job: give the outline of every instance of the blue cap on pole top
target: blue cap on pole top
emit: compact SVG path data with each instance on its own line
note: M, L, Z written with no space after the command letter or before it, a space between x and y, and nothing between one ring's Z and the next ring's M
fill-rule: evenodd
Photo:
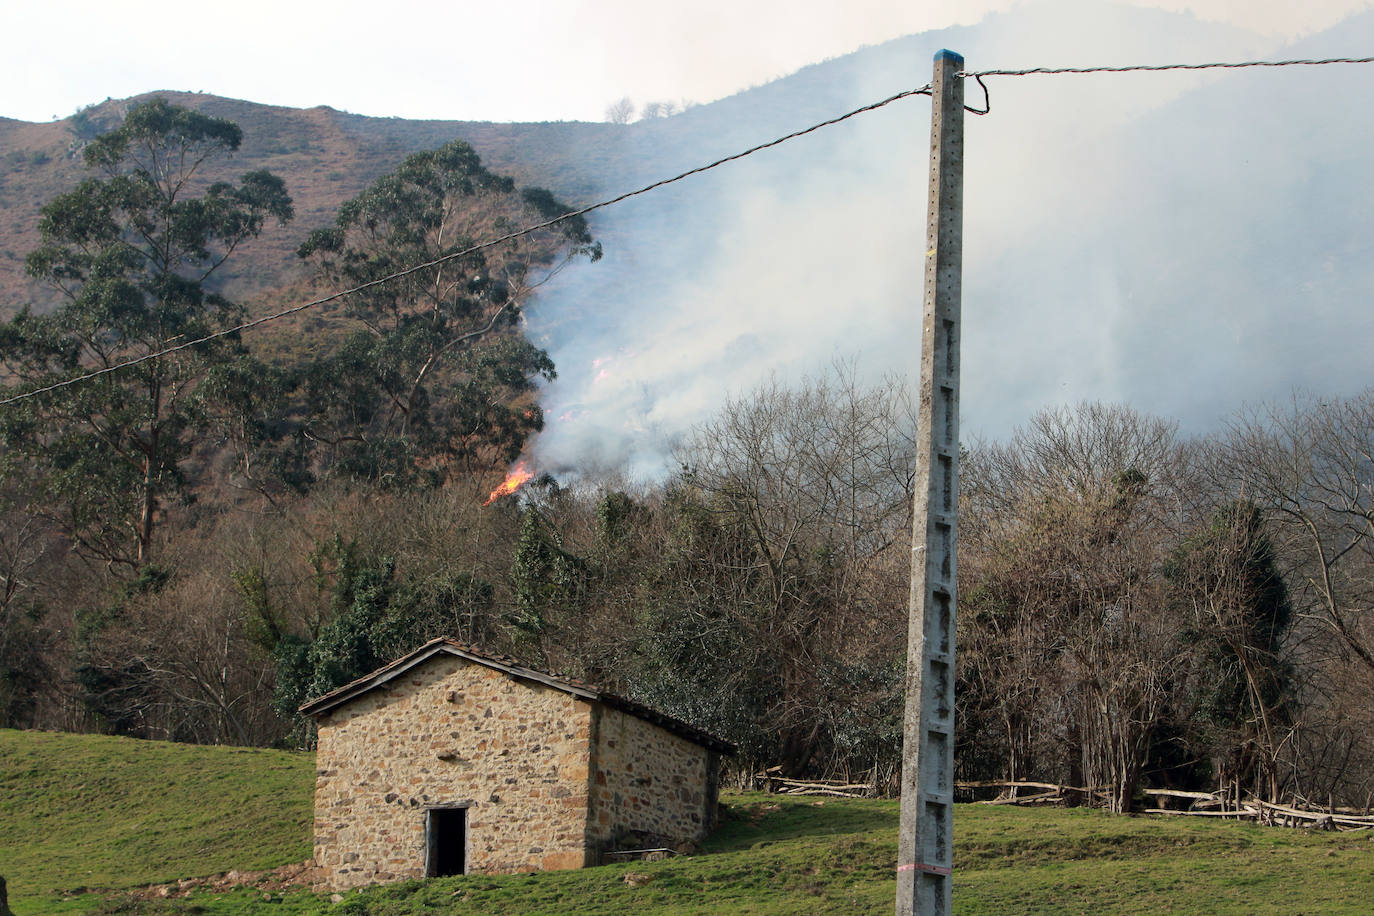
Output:
M946 59L957 64L962 64L964 59L962 55L946 49L942 49L934 55L935 60Z

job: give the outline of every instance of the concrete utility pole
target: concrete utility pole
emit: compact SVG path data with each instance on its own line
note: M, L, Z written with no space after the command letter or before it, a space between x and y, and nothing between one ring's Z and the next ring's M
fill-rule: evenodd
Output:
M912 569L907 662L896 907L897 916L928 916L951 913L956 572L959 435L959 360L962 241L963 102L963 57L944 49L934 59L931 157L925 270L917 469L915 481Z

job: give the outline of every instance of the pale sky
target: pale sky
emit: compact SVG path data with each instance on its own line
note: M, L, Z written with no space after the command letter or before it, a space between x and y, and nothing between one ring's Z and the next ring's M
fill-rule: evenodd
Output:
M67 116L85 104L157 90L197 91L297 108L322 104L365 115L468 120L602 120L607 105L619 98L708 102L863 46L926 30L976 22L989 12L1013 6L1017 0L858 0L844 5L830 0L542 0L520 2L401 0L229 0L223 4L158 0L7 0L4 20L10 46L0 69L0 116L39 122ZM1160 7L1288 38L1316 31L1370 5L1370 0L1122 0L1132 5ZM1045 64L1099 63L1085 46L1082 61L1054 60Z

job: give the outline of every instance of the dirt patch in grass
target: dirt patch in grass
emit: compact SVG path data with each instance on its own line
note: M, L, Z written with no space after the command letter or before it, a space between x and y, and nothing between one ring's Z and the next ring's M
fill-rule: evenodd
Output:
M232 870L223 874L205 877L187 878L164 884L155 884L130 892L129 896L142 900L186 898L198 893L224 893L244 888L267 892L307 889L311 886L314 871L312 862L307 861L280 866L274 869L254 871Z

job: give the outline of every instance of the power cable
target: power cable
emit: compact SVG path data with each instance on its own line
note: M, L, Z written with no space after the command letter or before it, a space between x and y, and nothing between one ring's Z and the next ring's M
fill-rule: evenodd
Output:
M612 205L726 164L912 96L932 94L932 87L928 84L921 88L900 92L887 98L676 175L468 248L325 297L318 298L208 335L91 372L0 400L1 407L118 371L255 327L439 265L448 261L470 255ZM966 108L972 114L986 114L990 109L987 87L981 81L985 77L1177 71L1356 64L1374 63L1374 57L1184 64L1010 69L962 71L957 76L976 79L984 91L985 105L983 109Z
M1224 69L1258 68L1265 67L1272 68L1296 66L1318 66L1338 64L1365 64L1374 63L1374 57L1356 58L1300 59L1274 61L1258 61L1186 64L1112 66L1052 68L1042 67L1017 70L999 70L965 71L957 75L964 77L1014 76L1113 73Z
M918 89L907 90L824 121L670 177L505 235L324 297L313 300L186 342L0 400L0 407L119 371L258 326L410 275L502 244L643 194L751 155L909 97L932 94L932 86L928 84Z

